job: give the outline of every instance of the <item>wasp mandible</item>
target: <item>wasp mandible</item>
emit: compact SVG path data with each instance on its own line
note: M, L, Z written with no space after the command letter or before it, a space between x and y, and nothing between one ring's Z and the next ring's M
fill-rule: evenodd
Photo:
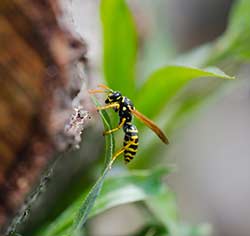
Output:
M125 132L123 147L118 151L114 155L112 159L113 161L120 155L124 152L124 159L126 163L130 162L135 156L137 152L138 148L139 140L138 135L138 131L136 127L132 122L133 115L137 117L141 121L148 126L151 130L155 132L158 136L165 144L169 143L167 138L161 129L151 120L136 110L133 104L130 99L122 95L120 91L114 91L105 85L101 84L97 86L102 89L90 90L88 91L93 94L96 93L106 93L107 96L104 103L108 105L97 107L97 110L104 110L109 108L113 108L116 113L117 111L120 119L117 127L110 130L104 131L104 134L109 134L123 128L124 134Z

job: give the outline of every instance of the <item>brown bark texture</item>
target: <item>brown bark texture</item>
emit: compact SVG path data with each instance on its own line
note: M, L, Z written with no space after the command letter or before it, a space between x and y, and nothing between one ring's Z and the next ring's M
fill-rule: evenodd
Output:
M8 219L20 206L24 198L38 178L43 168L59 149L65 148L56 138L60 136L65 125L63 113L71 109L70 99L78 92L76 87L72 86L69 75L73 65L85 56L86 48L82 41L72 35L60 19L62 15L58 1L54 0L0 0L0 7L0 228L6 223Z

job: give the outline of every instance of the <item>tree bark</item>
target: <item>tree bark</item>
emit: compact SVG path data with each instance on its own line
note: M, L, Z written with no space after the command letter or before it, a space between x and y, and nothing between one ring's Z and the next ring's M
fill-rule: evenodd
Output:
M0 0L0 7L0 225L4 225L22 203L25 196L37 180L44 167L54 156L58 150L62 151L67 147L63 132L66 120L72 110L70 101L80 90L79 85L73 82L70 75L76 63L80 60L85 61L86 48L84 43L70 33L60 19L62 15L58 1L54 0Z

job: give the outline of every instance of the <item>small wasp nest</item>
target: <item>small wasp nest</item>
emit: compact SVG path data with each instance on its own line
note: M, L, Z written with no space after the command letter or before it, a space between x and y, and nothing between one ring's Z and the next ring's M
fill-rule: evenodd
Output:
M80 106L74 108L74 112L71 116L71 117L69 121L65 126L65 133L69 138L69 144L74 147L77 148L79 148L79 144L81 141L81 136L83 129L84 129L87 122L91 118L88 111L85 110Z

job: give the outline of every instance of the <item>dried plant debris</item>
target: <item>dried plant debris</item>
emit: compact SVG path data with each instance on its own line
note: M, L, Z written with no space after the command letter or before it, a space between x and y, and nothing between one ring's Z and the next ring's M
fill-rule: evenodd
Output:
M79 106L78 106L74 108L74 112L71 116L71 117L69 121L65 126L65 131L64 129L65 134L68 138L68 144L73 147L75 148L79 148L79 144L81 141L81 135L89 119L91 119L91 117L88 111L84 110L83 107Z

